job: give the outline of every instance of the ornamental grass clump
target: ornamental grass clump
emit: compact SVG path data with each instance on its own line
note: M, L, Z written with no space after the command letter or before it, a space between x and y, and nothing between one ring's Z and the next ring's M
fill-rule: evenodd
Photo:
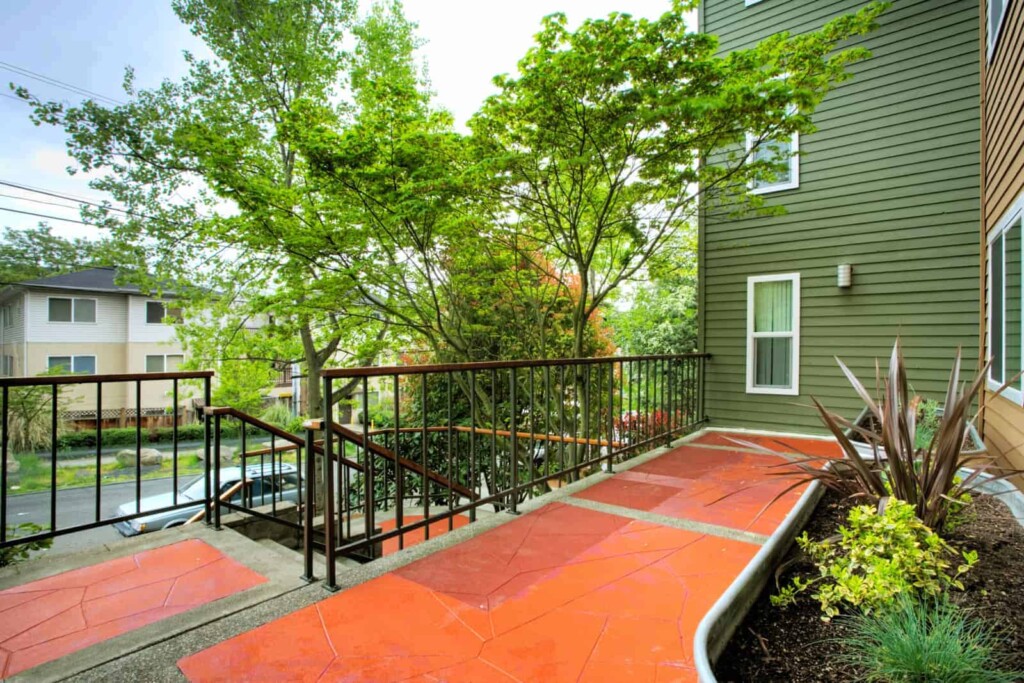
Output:
M869 506L858 506L850 511L846 525L840 527L838 535L819 541L812 541L805 532L797 540L798 545L817 567L819 576L808 580L797 577L770 600L777 606L785 606L795 601L797 595L813 587L813 597L819 601L826 621L839 614L843 607L854 608L867 614L890 605L899 595L916 594L937 596L949 588L964 589L959 579L979 560L975 551L959 553L916 517L910 504L891 497L885 501L881 511Z
M886 608L869 615L856 615L844 619L848 635L839 642L844 651L839 660L856 668L867 683L910 683L938 681L949 683L1009 683L1024 679L1024 672L1007 671L1006 641L984 622L945 600L917 600L905 595Z
M1024 472L995 466L996 456L964 450L967 427L977 418L970 416L975 399L985 383L987 366L973 379L961 383L961 351L957 351L940 414L934 415L928 427L933 433L924 446L918 446L918 408L921 398L911 395L901 344L897 338L892 351L887 375L883 377L876 363L876 384L881 394L873 398L864 385L840 359L835 358L842 371L867 407L876 429L857 425L838 414L827 410L816 398L812 400L824 424L836 438L845 457L842 461L804 454L799 461L778 466L786 469L778 475L797 478L781 495L810 481L816 481L846 497L858 498L875 505L890 495L910 504L921 521L933 529L941 530L949 514L968 500L964 495L974 490L986 479L1002 479ZM855 434L871 447L872 457L863 458L849 437L849 433ZM964 467L973 470L961 478L957 475ZM1015 378L1001 388L1001 393Z

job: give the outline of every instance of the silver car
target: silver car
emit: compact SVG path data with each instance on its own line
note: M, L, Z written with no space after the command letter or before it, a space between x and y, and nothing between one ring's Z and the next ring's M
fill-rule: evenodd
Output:
M294 465L287 463L274 464L273 471L269 463L263 466L253 465L245 467L246 490L244 503L241 489L229 499L232 504L252 506L269 505L273 501L288 501L299 503L299 482L297 470ZM113 525L122 535L127 536L179 526L203 510L205 495L205 475L201 475L179 489L178 504L196 501L193 505L117 522ZM143 512L174 506L174 498L171 492L141 498L139 509ZM240 482L242 478L241 466L220 469L220 491L222 495ZM136 503L132 501L118 506L116 516L136 515Z

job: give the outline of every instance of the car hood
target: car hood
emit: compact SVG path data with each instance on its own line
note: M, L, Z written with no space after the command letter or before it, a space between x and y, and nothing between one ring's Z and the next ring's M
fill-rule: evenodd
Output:
M145 512L159 509L169 507L175 504L173 492L153 495L141 498L140 511ZM130 501L119 506L117 510L119 516L136 514L135 501ZM179 494L178 499L179 504L188 502L190 500Z

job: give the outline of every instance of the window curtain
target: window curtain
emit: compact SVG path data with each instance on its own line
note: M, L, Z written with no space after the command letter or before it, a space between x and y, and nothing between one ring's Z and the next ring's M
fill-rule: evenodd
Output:
M793 282L781 281L756 283L754 287L754 333L777 332L793 332L793 295ZM792 336L788 337L763 337L755 338L755 373L754 382L756 386L781 387L791 386Z

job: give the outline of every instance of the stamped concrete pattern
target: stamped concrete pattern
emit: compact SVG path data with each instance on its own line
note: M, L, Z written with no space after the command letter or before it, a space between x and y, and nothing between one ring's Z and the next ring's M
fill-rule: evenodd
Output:
M336 680L355 681L696 681L691 646L698 622L758 551L757 538L772 533L798 499L802 489L782 494L790 482L768 475L789 460L744 449L717 434L709 442L687 444L573 495L588 505L553 503L508 523L181 660L178 667L192 681ZM787 439L788 453L831 452L821 442ZM657 523L667 519L689 520L691 526Z
M10 676L152 623L265 582L265 578L199 540L188 540L60 574L0 591L0 679Z

